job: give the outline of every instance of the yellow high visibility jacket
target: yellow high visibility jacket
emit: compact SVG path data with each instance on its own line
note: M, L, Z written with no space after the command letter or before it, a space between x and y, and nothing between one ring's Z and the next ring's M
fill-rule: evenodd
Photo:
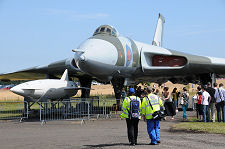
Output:
M146 119L151 119L153 118L152 115L155 111L159 111L161 106L163 106L162 101L157 95L153 94L149 94L147 97L143 98L142 105L142 114L145 115ZM152 106L154 108L152 109L149 103L149 100Z
M126 97L123 102L122 109L122 114L119 116L122 118L129 118L130 104L130 99L135 100L136 100L136 97L139 102L140 114L141 114L141 110L142 112L141 107L141 101L139 97L135 96L128 96L130 97ZM139 119L141 119L141 115L139 117Z

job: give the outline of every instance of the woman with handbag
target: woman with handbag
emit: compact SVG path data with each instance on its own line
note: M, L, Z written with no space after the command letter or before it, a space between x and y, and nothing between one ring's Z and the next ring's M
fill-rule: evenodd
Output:
M174 120L174 116L176 115L176 110L175 112L174 104L173 104L171 96L168 90L170 89L168 87L164 87L162 95L164 97L162 98L164 101L165 113L167 116L171 116L171 120ZM165 116L164 121L166 118Z

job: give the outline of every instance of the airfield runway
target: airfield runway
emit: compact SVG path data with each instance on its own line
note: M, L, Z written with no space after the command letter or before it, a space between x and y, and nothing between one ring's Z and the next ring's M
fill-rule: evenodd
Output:
M138 144L134 147L129 146L128 144L125 120L113 119L112 120L108 119L109 120L103 120L87 121L85 125L80 126L80 121L53 121L43 125L39 122L26 122L20 123L17 121L0 121L0 149L30 149L28 148L36 149L74 149L105 148L110 149L133 148L137 149L152 148L169 148L173 149L177 148L188 149L196 149L200 148L209 149L215 148L220 149L224 149L225 143L225 136L217 134L194 133L178 132L172 132L170 129L173 124L180 122L177 120L173 121L169 120L161 122L161 144L154 146L148 145L150 141L146 129L146 124L144 121L140 121L139 126L139 131Z

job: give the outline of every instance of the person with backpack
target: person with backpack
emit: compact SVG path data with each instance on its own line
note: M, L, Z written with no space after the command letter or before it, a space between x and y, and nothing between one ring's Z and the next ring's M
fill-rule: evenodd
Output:
M180 97L181 102L180 102L182 106L183 114L183 120L187 120L187 116L186 111L188 107L189 99L189 95L185 86L183 89L183 91L180 95L181 99Z
M135 96L135 92L134 88L129 88L129 96L124 99L122 107L122 111L121 118L126 118L127 130L128 138L130 145L134 146L137 145L138 129L138 125L139 121L141 118L141 101L139 97Z
M156 144L160 143L160 129L159 125L160 123L160 119L154 119L153 114L154 116L155 111L160 111L163 106L162 101L158 96L152 93L152 88L150 87L147 88L148 95L144 98L143 97L142 106L142 112L144 121L147 120L147 129L149 136L151 140L150 146L151 145L158 145Z

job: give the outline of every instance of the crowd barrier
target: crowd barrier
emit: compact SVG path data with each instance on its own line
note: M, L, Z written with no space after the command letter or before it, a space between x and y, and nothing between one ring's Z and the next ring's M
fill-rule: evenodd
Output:
M121 113L121 108L122 102L119 98L119 100L113 99L77 99L73 99L69 101L45 102L41 102L40 107L40 121L44 122L48 121L63 120L88 120L92 118L98 119L103 118L119 118L119 117Z
M98 99L94 98L90 99L75 98L71 98L70 101L50 102L42 102L40 106L40 121L65 120L87 120L91 119L110 118L120 118L120 114L123 113L121 109L123 100L119 99ZM193 110L194 108L194 100L190 98L189 105L189 110Z
M11 102L0 102L0 118L1 120L18 119L22 120L23 119L28 118L28 104L25 100L24 102L22 101L15 101Z
M90 99L72 98L71 100L65 101L43 102L39 102L40 106L39 113L40 117L40 121L44 122L48 121L65 120L87 120L91 119L110 118L120 118L120 115L122 111L121 109L123 100L119 99L102 99L94 98ZM0 102L0 119L19 119L28 118L28 103L26 102L19 102L13 101L15 102ZM195 108L194 99L192 98L189 103L189 109L190 109L194 110ZM180 106L179 104L179 108L181 109Z
M63 101L61 102L57 101L53 101L55 102L41 102L40 105L40 121L46 121L65 120L88 120L90 115L89 108L89 102L85 101Z
M81 99L77 98L77 99L74 98L70 100L73 101L85 101L89 102L90 119L91 118L98 118L96 119L103 118L118 118L121 113L121 109L122 103L123 100L119 99Z

